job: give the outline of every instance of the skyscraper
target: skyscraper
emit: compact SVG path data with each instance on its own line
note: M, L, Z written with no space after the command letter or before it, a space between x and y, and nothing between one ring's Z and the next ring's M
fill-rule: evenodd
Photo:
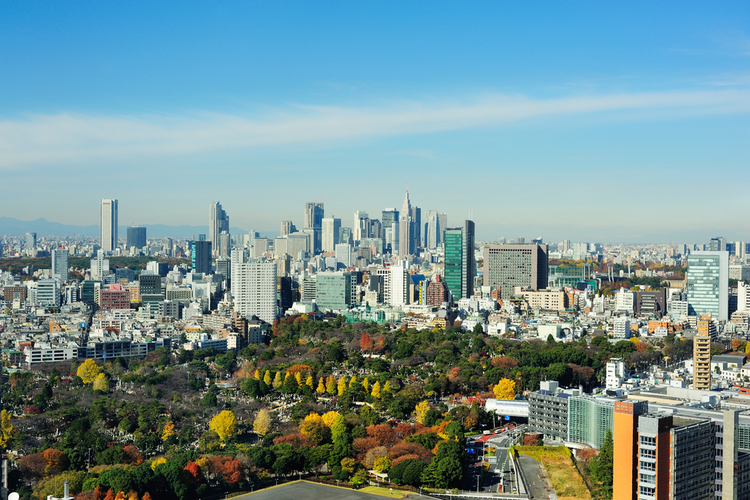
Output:
M353 232L352 234L354 242L360 241L360 240L369 236L369 217L367 212L361 211L357 211L354 215L354 221Z
M28 250L32 250L36 247L37 241L37 233L35 232L27 232L25 236L25 249Z
M256 261L244 262L244 257L233 254L232 267L232 293L234 297L234 310L244 318L250 319L253 315L268 323L273 323L277 314L277 302L276 298L277 286L277 269L275 263L260 263Z
M52 252L52 269L51 269L53 277L63 282L67 282L69 274L69 251L66 249L53 249Z
M687 281L687 292L688 312L690 316L710 315L715 319L722 321L728 321L728 251L695 251L688 256L686 277Z
M440 241L441 231L440 222L437 211L433 210L427 212L426 217L427 221L426 224L425 245L427 249L436 249Z
M220 234L224 231L229 232L229 218L219 202L212 202L210 206L209 221L209 240L212 244L212 249L214 256L218 256L220 247Z
M414 253L412 226L412 208L410 203L408 190L407 188L404 201L400 214L399 223L398 246L399 244L398 255L402 258Z
M285 236L291 234L296 231L296 229L292 221L290 220L283 220L282 222L281 220L280 231L280 236Z
M395 254L397 248L399 212L394 208L388 208L382 211L382 230L384 242L384 248L392 254Z
M473 296L474 286L475 261L474 256L474 245L475 227L473 221L466 220L463 228L446 229L445 236L444 281L454 300Z
M341 219L339 218L330 217L322 219L322 240L321 247L323 252L334 252L339 239L339 235L341 227Z
M324 217L324 204L321 202L308 202L305 204L304 223L303 229L308 229L312 230L313 238L312 246L313 252L317 253L321 251L321 239L322 221Z
M484 250L483 286L500 287L500 298L507 299L513 295L515 286L519 286L529 290L539 290L547 288L548 280L548 245L530 245L508 244L506 245L485 245Z
M697 323L698 328L696 334L693 339L693 389L711 390L711 355L710 351L712 338L716 336L716 329L710 316L702 316Z
M412 213L411 231L412 253L416 253L418 248L422 247L421 208L413 205L411 215Z
M141 226L132 226L127 228L126 249L129 249L133 247L140 249L146 246L147 238L146 228Z
M102 199L100 205L100 239L102 251L111 252L117 248L118 236L118 200L114 199Z
M211 265L212 243L209 241L191 241L190 244L192 272L198 273L211 274Z

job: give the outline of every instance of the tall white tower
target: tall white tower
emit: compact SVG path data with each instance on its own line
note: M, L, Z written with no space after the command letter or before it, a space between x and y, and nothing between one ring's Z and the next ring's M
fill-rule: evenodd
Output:
M399 226L399 257L405 257L411 254L414 248L412 242L412 232L411 223L412 219L411 214L412 213L408 190L407 188L403 205L400 213Z
M111 252L117 247L118 235L118 200L114 199L102 199L100 205L100 239L102 251Z

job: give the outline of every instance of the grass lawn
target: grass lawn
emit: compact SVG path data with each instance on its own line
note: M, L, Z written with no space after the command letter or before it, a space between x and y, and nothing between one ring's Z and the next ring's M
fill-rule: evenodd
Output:
M573 464L570 452L566 447L520 447L515 447L518 453L531 456L543 465L551 481L552 485L559 500L591 500L591 495L578 471Z
M358 491L366 493L388 497L393 498L403 498L405 494L414 494L408 491L396 490L390 491L388 486L377 487L375 486L366 486L368 487L360 488Z

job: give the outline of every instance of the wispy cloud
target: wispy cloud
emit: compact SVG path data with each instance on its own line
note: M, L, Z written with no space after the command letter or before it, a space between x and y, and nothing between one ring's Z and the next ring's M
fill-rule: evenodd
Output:
M621 116L621 112L650 111L669 116L686 114L747 113L750 109L750 90L730 90L623 94L539 100L521 96L489 95L461 102L393 102L377 107L332 107L296 105L254 116L243 116L202 112L177 115L107 116L65 113L53 115L31 115L21 119L0 119L0 170L155 157L184 157L198 153L283 145L335 145L347 140L427 133L504 125L524 120L603 113Z

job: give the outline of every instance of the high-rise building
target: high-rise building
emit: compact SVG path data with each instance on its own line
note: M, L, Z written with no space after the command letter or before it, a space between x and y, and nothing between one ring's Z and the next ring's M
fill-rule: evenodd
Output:
M726 238L722 237L716 237L710 239L708 251L727 251L727 245Z
M159 303L164 300L164 296L162 293L162 289L161 285L162 281L161 277L157 274L147 274L141 273L139 276L139 288L141 299L143 305L151 304L158 308Z
M443 303L448 302L449 298L448 291L440 275L436 275L434 280L427 285L425 296L425 305L440 307Z
M285 221L281 221L280 230L280 236L285 236L293 233L296 232L296 228L291 220L283 220Z
M408 189L406 189L405 197L400 214L399 222L398 243L398 255L401 257L405 257L414 253L412 222L412 208L410 203Z
M317 274L316 304L320 310L345 310L356 305L356 273L342 272L323 272Z
M147 235L146 228L142 226L132 226L127 228L126 245L126 249L134 248L141 249L146 246L147 242Z
M339 235L341 227L341 218L330 217L322 219L322 239L321 248L323 252L334 252L339 240Z
M49 307L59 307L61 302L60 287L60 281L56 279L44 279L44 278L37 281L37 290L36 299L39 304Z
M190 241L191 265L192 272L198 273L209 274L211 273L211 267L212 243L209 241Z
M340 243L335 246L335 254L337 263L342 264L346 269L352 265L352 252L351 245L347 243Z
M440 241L440 237L443 235L440 227L440 222L437 211L432 210L427 212L426 217L426 223L425 246L429 249L436 249Z
M65 249L52 249L52 268L51 270L53 277L64 283L68 281L69 271L69 250Z
M222 231L219 236L219 250L217 254L218 257L227 257L230 255L231 247L231 238L230 234L226 231Z
M208 240L212 243L211 247L214 255L214 257L219 255L220 245L220 234L224 231L229 232L229 218L219 202L211 202L209 217L209 236Z
M319 253L321 250L321 241L322 221L324 217L324 204L321 202L307 202L305 205L304 224L303 229L307 229L312 230L313 240L311 250L315 253Z
M716 329L710 316L702 316L697 323L698 329L697 333L693 339L693 389L711 390L711 341L716 335Z
M411 240L413 248L411 253L416 253L418 248L422 246L422 225L421 208L413 205L411 213L412 218L411 227Z
M90 273L93 280L98 281L102 280L104 276L110 274L109 260L104 258L104 250L99 248L97 255L95 259L91 259L90 264Z
M352 235L354 242L357 242L364 238L368 238L370 231L370 220L367 212L361 211L357 211L354 215L354 223Z
M473 297L474 287L475 261L474 256L475 227L473 221L465 220L463 228L446 229L445 238L444 277L446 285L454 300Z
M529 290L542 290L547 288L548 272L548 245L527 245L509 244L507 245L485 245L484 253L483 286L494 286L499 288L501 298L506 299L513 295L515 286L519 286Z
M390 284L391 288L390 299L390 305L397 307L407 305L410 303L409 298L409 275L407 265L405 261L399 261L398 263L390 267Z
M37 242L37 233L35 232L27 232L25 236L25 250L32 250L36 248Z
M445 231L448 225L447 213L438 213L439 237L437 243L439 245L444 243L444 237Z
M275 263L260 263L256 261L244 262L244 257L233 253L232 266L232 294L234 298L234 310L247 319L251 319L253 315L270 324L277 318L277 271Z
M722 321L728 321L728 251L695 251L688 256L686 277L687 283L687 298L689 315L693 316L710 315L715 319Z
M102 199L100 205L100 237L101 247L104 252L111 252L118 247L118 200L114 199Z

